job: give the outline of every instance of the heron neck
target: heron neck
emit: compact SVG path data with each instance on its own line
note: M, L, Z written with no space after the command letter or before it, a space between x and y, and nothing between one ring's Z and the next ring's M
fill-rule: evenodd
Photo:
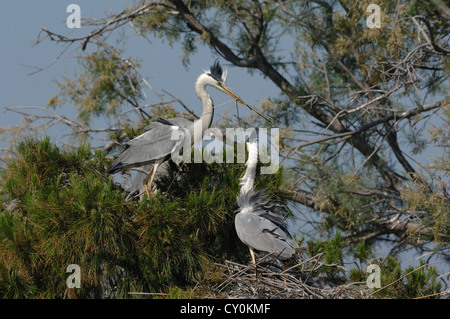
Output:
M200 118L200 120L202 124L202 133L208 128L211 126L214 114L213 102L210 96L206 91L205 89L205 85L202 83L197 83L196 88L196 93L199 98L201 101L203 106L203 110L202 115Z
M240 183L241 189L239 193L244 194L253 189L256 172L257 163L258 155L258 147L257 142L247 142L248 158L246 164L246 170L244 176L240 179Z

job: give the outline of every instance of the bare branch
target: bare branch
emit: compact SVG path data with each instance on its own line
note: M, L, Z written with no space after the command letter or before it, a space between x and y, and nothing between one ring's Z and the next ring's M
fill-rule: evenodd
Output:
M397 111L393 114L389 116L378 119L372 122L366 124L360 128L356 130L343 133L337 134L314 140L306 143L300 144L293 148L294 150L298 150L301 148L315 144L324 142L333 139L341 138L346 139L353 135L356 135L371 129L376 126L392 120L400 121L401 120L416 116L416 115L433 110L439 108L446 103L448 103L446 99L435 103L407 111Z
M66 51L72 44L73 43L68 43L58 55L55 59L45 66L43 67L24 65L26 64L19 64L27 67L32 68L36 69L36 70L27 74L28 75L32 75L42 71L50 67L56 63L62 56Z

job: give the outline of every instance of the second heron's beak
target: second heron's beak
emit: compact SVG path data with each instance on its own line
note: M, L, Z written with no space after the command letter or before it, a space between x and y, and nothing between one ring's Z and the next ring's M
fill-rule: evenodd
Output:
M248 108L256 113L265 119L270 122L272 122L272 121L268 119L258 110L254 107L246 103L235 93L223 83L219 82L219 85L222 90L222 91L226 93L232 97L238 102L243 105L247 106Z

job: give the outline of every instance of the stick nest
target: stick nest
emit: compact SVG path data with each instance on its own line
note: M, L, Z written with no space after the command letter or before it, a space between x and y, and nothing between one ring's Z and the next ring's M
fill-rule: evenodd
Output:
M267 257L262 259L255 265L245 265L226 260L224 264L215 264L225 268L224 275L226 279L214 288L218 294L225 298L238 299L244 298L267 299L353 299L365 298L370 292L367 288L364 282L360 282L342 285L334 284L329 280L324 272L320 272L322 267L338 267L342 270L347 271L342 266L322 263L323 255L319 255L303 261L289 268L284 269L272 261L266 261Z

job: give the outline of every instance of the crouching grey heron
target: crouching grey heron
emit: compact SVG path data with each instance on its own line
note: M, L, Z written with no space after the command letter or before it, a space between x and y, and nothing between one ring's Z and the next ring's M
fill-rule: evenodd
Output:
M177 118L165 119L159 118L148 126L146 132L136 137L125 144L125 150L116 157L112 165L106 173L112 174L129 169L146 165L153 164L153 168L143 181L143 185L149 197L153 194L152 185L157 169L162 163L170 158L172 153L178 150L188 142L192 147L194 132L194 128L201 130L202 137L204 132L212 123L214 113L213 102L210 96L205 90L206 86L210 86L219 90L231 96L238 102L252 109L252 107L244 103L231 89L226 86L227 70L224 71L217 59L209 70L201 74L196 81L195 86L195 91L203 106L203 112L201 117L197 120L193 121L183 118ZM173 139L174 135L177 139Z
M235 226L237 234L241 241L249 247L253 263L256 265L255 253L254 250L264 252L273 253L278 260L283 261L293 258L297 261L299 261L295 250L299 248L297 243L292 237L287 228L285 217L285 206L267 198L265 190L256 191L254 188L254 182L256 170L258 153L258 148L256 134L250 134L250 140L247 144L248 154L248 159L246 163L246 170L244 175L240 180L241 189L237 199L238 208L235 217Z

